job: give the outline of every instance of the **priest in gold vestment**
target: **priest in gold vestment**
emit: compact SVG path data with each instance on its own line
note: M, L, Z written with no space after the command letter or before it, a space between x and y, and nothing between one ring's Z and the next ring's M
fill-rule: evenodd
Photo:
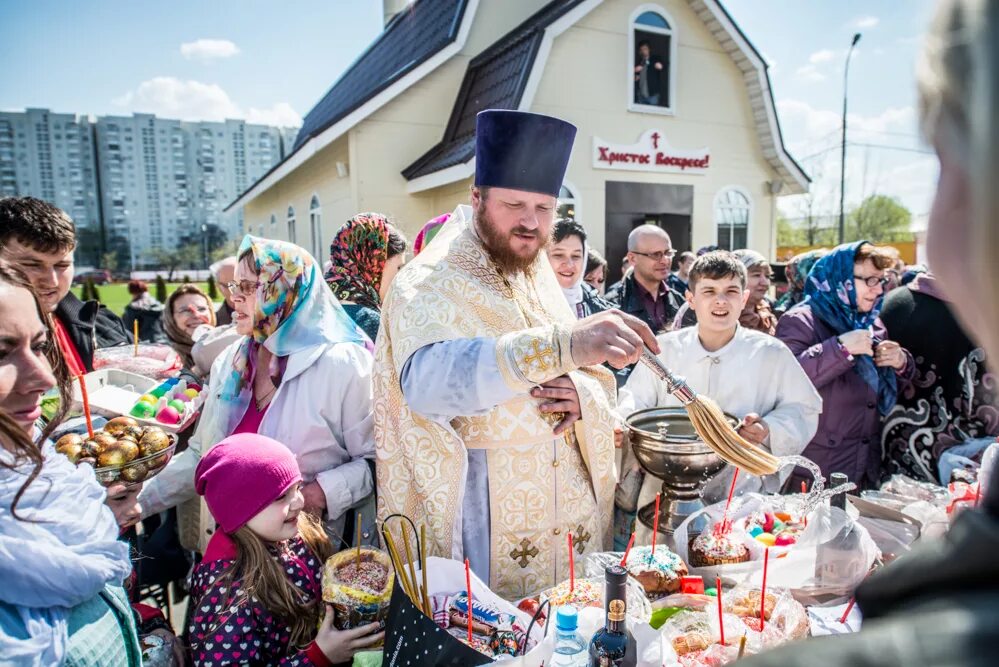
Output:
M576 127L558 119L524 112L484 110L477 119L476 172L470 207L461 205L434 239L396 278L383 307L374 378L377 488L380 520L398 512L427 527L428 551L433 555L469 560L472 568L498 595L517 600L568 579L568 534L572 534L577 564L586 553L609 549L616 476L614 438L615 383L612 374L598 364L609 361L616 367L635 362L643 344L658 349L650 330L636 319L611 311L576 321L543 254L555 216L556 198L569 158Z

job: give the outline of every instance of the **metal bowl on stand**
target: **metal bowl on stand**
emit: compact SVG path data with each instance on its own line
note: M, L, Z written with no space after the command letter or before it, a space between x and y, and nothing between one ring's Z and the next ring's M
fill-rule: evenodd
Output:
M700 507L701 494L707 481L725 467L726 462L701 440L690 421L685 409L681 407L664 408L658 407L637 411L626 419L632 449L641 467L649 474L662 481L662 495L660 507L659 531L672 546L672 532L688 516ZM638 519L651 530L654 525L655 506L652 502L638 510ZM726 414L734 428L738 421Z

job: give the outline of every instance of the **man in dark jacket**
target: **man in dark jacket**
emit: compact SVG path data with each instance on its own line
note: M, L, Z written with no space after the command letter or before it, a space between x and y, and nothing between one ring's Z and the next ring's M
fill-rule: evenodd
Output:
M670 106L663 82L664 63L660 57L651 53L651 44L644 40L639 43L634 72L634 99L636 104L659 106Z
M996 648L999 644L999 532L999 468L995 468L981 509L967 510L957 517L945 538L924 544L871 576L856 591L856 600L864 618L862 630L857 634L818 638L792 644L738 663L745 667L800 667L818 665L825 667L942 667L946 666L983 667L999 664Z
M32 284L44 307L54 314L57 340L71 374L75 375L92 371L94 354L97 349L132 343L132 337L119 318L96 301L82 302L70 290L74 275L73 252L76 246L75 225L66 213L51 204L31 197L9 197L0 199L0 258L23 272Z
M674 317L684 301L683 296L670 288L667 281L675 252L672 247L669 235L658 226L647 224L635 228L628 236L628 259L633 271L606 292L604 298L622 311L639 318L649 326L656 335L669 330ZM633 365L617 372L619 386L626 380Z

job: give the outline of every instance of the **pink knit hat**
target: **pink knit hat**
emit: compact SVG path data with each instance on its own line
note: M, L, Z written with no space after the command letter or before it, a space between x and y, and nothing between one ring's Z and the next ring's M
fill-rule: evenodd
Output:
M207 452L198 463L195 473L195 487L198 494L204 496L211 513L223 531L231 535L302 478L296 458L286 446L268 437L252 433L244 433L228 437Z

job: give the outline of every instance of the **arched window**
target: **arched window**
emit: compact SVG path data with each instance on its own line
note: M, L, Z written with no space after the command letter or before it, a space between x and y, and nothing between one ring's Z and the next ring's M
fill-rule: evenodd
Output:
M314 194L311 199L309 216L310 220L310 227L312 243L312 253L315 258L319 259L322 255L323 251L321 221L321 208L318 196Z
M717 244L721 249L734 250L748 247L748 232L751 210L751 204L748 194L742 188L734 187L728 187L719 192L715 198L714 209L714 215L717 228Z
M672 113L674 109L676 38L673 21L662 7L652 4L646 4L637 8L632 15L629 31L629 109L644 112Z
M287 226L288 240L292 243L296 243L296 229L295 212L293 207L289 205L287 212Z
M558 199L558 205L556 218L559 219L565 218L566 219L579 220L578 203L574 191L567 186L563 184L560 188Z

